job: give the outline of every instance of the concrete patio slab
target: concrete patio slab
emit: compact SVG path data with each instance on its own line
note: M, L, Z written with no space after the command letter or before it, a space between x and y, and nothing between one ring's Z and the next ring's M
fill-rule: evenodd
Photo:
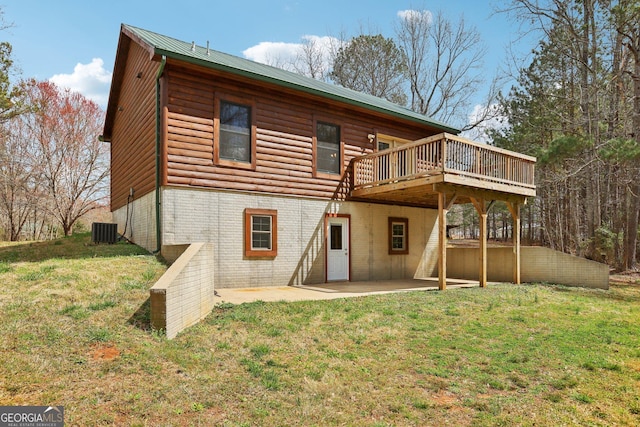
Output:
M334 282L310 286L253 287L249 288L225 288L216 290L218 296L215 303L226 303L239 304L257 301L292 301L315 300L327 300L352 297L400 292L438 290L438 278L414 279L359 282ZM447 279L447 288L474 287L480 286L477 281Z

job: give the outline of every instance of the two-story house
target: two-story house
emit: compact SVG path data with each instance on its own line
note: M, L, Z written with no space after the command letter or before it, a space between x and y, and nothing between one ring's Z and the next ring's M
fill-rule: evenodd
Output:
M478 212L481 231L478 278L482 287L487 281L486 219L492 200L506 201L519 231L519 209L527 197L535 195L534 158L459 138L459 130L385 100L223 53L204 47L122 24L117 51L103 137L111 146L111 209L121 235L174 263L151 291L152 322L170 336L207 315L214 303L214 288L321 284L333 281L362 281L438 277L440 290L446 288L446 213L452 203L473 203ZM515 231L512 261L514 282L520 282L520 255L519 232Z
M123 24L119 40L103 138L111 144L111 207L120 232L136 243L173 261L192 242L208 242L214 247L215 287L233 287L323 283L338 280L372 280L431 276L438 273L438 258L445 253L442 240L446 210L451 203L475 203L481 216L488 200L508 200L515 216L525 197L534 195L533 170L535 159L456 137L458 130L385 100Z

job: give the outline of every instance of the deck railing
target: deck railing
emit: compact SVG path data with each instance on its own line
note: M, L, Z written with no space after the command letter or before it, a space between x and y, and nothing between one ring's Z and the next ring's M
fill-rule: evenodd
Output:
M439 174L453 174L485 181L535 189L534 178L534 167L536 158L472 141L453 135L444 133L423 139L391 149L365 155L354 160L354 189L358 189Z

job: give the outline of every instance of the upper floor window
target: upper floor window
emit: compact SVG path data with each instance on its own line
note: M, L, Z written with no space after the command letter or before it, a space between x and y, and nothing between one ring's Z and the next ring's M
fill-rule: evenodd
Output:
M251 107L221 100L220 105L219 155L220 159L228 160L238 162L251 163L252 159L251 130Z
M340 175L342 162L340 138L340 126L321 122L316 122L316 171L322 173Z

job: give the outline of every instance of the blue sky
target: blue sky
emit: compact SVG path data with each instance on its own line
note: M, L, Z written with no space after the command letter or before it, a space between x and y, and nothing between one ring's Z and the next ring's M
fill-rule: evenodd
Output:
M163 0L151 1L127 0L92 1L62 0L55 1L10 0L2 5L5 21L13 23L13 27L0 33L2 38L12 44L15 63L21 70L21 77L52 81L79 91L105 107L116 50L120 24L125 23L203 46L209 41L213 49L240 56L246 51L255 53L273 46L263 42L300 43L303 36L319 36L336 35L342 31L350 35L358 34L360 28L375 30L390 38L400 10L414 9L435 11L442 10L455 22L462 13L467 22L477 27L489 49L484 61L488 76L503 65L508 48L517 38L517 26L502 14L494 15L493 0L410 1L400 0L350 0L296 1L292 0L254 1L247 0L225 1L182 0L172 1ZM532 46L515 46L516 50L529 51Z

